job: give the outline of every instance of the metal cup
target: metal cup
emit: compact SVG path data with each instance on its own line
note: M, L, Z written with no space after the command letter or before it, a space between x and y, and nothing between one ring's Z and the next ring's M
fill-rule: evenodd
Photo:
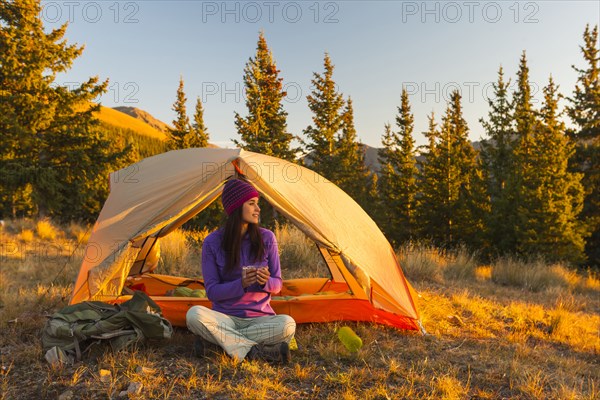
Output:
M243 266L242 269L242 277L245 279L247 275L247 271L255 268L251 266Z

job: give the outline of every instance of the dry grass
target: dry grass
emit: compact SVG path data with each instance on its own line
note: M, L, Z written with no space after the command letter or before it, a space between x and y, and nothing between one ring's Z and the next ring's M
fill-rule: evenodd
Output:
M21 218L23 219L5 220L3 221L4 223L3 229L8 233L13 234L17 234L26 229L30 230L34 229L36 224L33 220L27 219Z
M179 229L160 239L159 243L161 258L158 268L163 274L168 274L192 277L198 277L201 273L201 250L202 242L209 232L205 231L186 231Z
M25 242L26 243L32 242L34 238L34 234L33 230L27 229L23 229L20 236L21 241Z
M297 331L298 351L293 352L293 363L285 368L255 361L235 365L223 352L213 350L206 359L195 359L191 353L193 337L186 329L176 329L174 339L116 353L99 346L82 363L53 369L44 361L39 336L46 314L66 305L82 256L75 243L75 235L58 233L54 242L35 238L28 244L19 237L26 226L7 225L3 231L0 303L0 399L58 398L61 394L74 399L115 399L132 384L141 384L140 392L123 398L146 399L188 398L235 399L468 399L600 399L600 286L597 275L590 272L581 274L560 266L546 266L548 274L527 271L543 264L514 262L509 267L522 271L527 279L501 280L503 264L499 261L490 266L477 266L469 253L447 253L425 247L399 250L405 262L412 262L406 269L421 297L417 300L424 325L430 334L426 336L382 326L353 322L299 325ZM193 266L198 271L199 247L206 233L177 233L163 249L174 274ZM311 273L315 260L310 246L304 249L305 240L291 228L281 227L278 231L283 260ZM364 345L358 353L350 354L337 338L336 331L341 325L348 325L361 337ZM290 246L295 241L303 245Z
M398 249L397 254L398 259L407 277L412 280L418 281L443 282L443 270L446 264L446 260L440 250L432 246L412 243L409 243Z
M483 265L475 268L475 271L474 271L476 279L482 281L491 280L492 276L492 267L487 265Z
M71 223L67 229L67 231L70 235L76 242L85 245L88 241L91 234L92 226L84 226L75 223Z
M464 281L465 280L470 280L474 279L476 275L475 272L477 265L476 255L469 252L466 248L461 246L455 250L449 252L444 256L447 260L446 266L444 270L444 277L448 279Z
M397 256L406 274L411 280L435 282L442 283L445 279L456 280L470 280L475 279L477 264L475 255L468 252L466 248L462 246L454 250L447 251L428 245L417 243L408 243L401 247L397 252Z
M45 240L50 241L54 240L58 237L59 233L56 227L47 219L43 219L36 223L36 231L37 235L41 240Z
M505 257L497 260L492 267L492 280L499 284L524 288L536 292L555 287L582 292L589 290L593 292L600 288L600 283L596 274L589 272L584 275L562 264L557 264L549 265L542 260L538 259L531 261L521 261L512 257Z
M167 274L175 274L176 271L185 271L187 268L187 257L190 249L187 242L185 234L182 230L177 229L166 236L159 239L160 252L161 258L159 265L160 270Z
M328 277L330 274L320 253L316 245L309 239L296 227L289 225L275 227L275 233L280 251L280 260L282 268L282 274L288 279L306 277Z
M583 280L580 286L581 291L600 292L600 278L598 274L590 271L588 271L586 276Z

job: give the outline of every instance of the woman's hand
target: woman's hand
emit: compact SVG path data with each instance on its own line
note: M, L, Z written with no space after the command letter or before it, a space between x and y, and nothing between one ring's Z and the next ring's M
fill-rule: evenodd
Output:
M270 276L270 272L267 266L263 267L261 267L256 270L257 271L256 278L257 281L261 286L265 284L268 280Z

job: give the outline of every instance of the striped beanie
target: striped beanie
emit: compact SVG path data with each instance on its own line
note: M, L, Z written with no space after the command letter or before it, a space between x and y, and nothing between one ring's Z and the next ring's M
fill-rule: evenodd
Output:
M222 194L222 203L226 213L230 215L238 208L242 206L245 202L254 197L259 197L259 193L257 191L251 184L239 179L231 179L225 183Z

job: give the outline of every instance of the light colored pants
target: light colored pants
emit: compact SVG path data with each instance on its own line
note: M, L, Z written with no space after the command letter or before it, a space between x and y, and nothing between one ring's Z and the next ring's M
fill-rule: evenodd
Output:
M258 344L267 345L273 345L283 342L289 343L295 332L296 324L292 317L285 315L278 315L248 318L242 318L231 316L215 311L203 306L192 306L186 314L186 323L189 330L207 341L222 347L228 355L240 361L244 359L252 347Z

